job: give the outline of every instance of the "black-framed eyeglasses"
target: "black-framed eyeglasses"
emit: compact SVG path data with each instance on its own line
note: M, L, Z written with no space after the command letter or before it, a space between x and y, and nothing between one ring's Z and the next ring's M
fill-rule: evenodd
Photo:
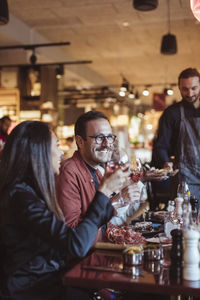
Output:
M116 138L116 135L112 134L107 135L99 134L100 135L92 136L88 136L91 138L95 139L96 144L101 144L104 142L105 138L109 144L113 144Z

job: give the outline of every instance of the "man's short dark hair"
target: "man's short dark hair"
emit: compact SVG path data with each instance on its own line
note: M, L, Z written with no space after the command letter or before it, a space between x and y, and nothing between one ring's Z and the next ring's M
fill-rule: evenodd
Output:
M82 137L82 138L86 140L86 126L89 121L100 119L104 119L108 121L109 121L107 117L103 113L98 111L93 110L91 111L90 111L81 115L77 120L75 124L75 136L78 135Z
M184 70L180 73L180 74L178 78L178 84L180 83L180 79L183 78L198 77L200 82L200 74L196 68L188 68Z

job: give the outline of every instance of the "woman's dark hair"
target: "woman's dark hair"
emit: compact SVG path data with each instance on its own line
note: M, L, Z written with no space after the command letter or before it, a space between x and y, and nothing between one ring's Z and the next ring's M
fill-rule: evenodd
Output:
M180 74L178 78L178 83L180 83L180 79L183 78L198 77L200 82L200 74L197 69L193 68L186 68L188 69L183 70Z
M0 193L1 197L7 194L16 183L24 182L30 185L41 198L45 200L49 209L60 219L62 218L62 213L57 203L55 189L55 182L52 162L51 145L51 133L47 124L37 121L25 121L16 126L12 131L7 140L4 148L0 166Z
M10 121L11 123L11 120L9 116L5 116L1 118L0 121L2 123L4 123L6 121Z
M75 136L77 135L81 136L85 141L86 139L86 128L87 122L94 120L101 119L106 119L108 122L108 118L101 112L93 110L83 114L78 118L75 124Z

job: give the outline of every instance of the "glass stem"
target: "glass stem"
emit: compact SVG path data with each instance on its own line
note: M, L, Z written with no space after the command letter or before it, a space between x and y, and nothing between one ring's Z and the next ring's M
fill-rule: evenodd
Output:
M119 200L120 204L124 205L124 201L121 190L120 189L119 196Z

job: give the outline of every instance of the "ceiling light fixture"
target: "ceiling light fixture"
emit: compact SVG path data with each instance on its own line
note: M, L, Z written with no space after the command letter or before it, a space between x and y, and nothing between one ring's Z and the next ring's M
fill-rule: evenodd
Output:
M4 25L8 23L9 19L8 5L7 0L0 0L0 25Z
M140 105L141 101L140 96L138 91L136 91L135 96L134 104L136 105Z
M122 77L123 80L121 85L120 90L121 91L125 92L129 90L129 84L128 80L124 77Z
M198 0L190 0L190 6L193 14L196 19L200 22L200 1Z
M34 65L29 64L7 64L9 65L5 64L6 65L0 64L0 68L10 68L27 67L32 66L32 67L34 66L34 68L42 66L56 66L61 64L64 65L69 65L86 64L90 64L93 62L90 60L78 60L80 61L76 60L78 61L67 61L61 62L45 63L38 63ZM32 58L33 60L33 57Z
M35 49L32 49L32 53L30 57L30 61L31 65L35 65L37 61L37 58L35 53Z
M130 25L129 22L124 21L123 24L124 27L128 27Z
M172 94L173 96L174 92L172 88L171 87L167 89L167 95L171 96Z
M143 11L149 11L157 8L158 4L158 0L133 0L133 7L138 10Z
M146 86L142 93L144 96L149 96L150 93L148 87L150 86Z
M134 91L134 87L132 86L128 96L130 100L131 99L134 99L135 98Z
M170 33L170 6L169 0L167 0L168 6L168 29L169 33L165 35L162 37L161 48L161 53L165 55L169 55L176 54L177 52L177 47L176 36Z
M126 94L125 91L121 90L120 89L119 94L121 97L125 97Z
M171 88L173 87L168 87L170 88L164 88L163 92L165 95L172 96L174 93L173 89Z
M60 64L58 68L56 68L56 77L57 79L61 79L64 74L64 67L61 63L61 66Z

